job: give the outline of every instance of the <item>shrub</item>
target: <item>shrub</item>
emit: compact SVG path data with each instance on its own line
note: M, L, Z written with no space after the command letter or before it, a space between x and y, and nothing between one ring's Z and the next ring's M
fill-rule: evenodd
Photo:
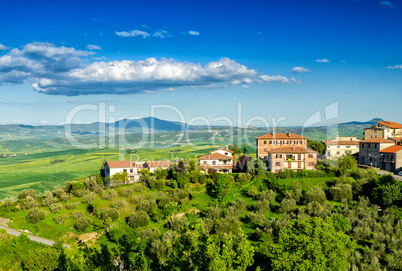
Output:
M84 214L82 211L80 211L76 210L72 212L71 216L77 220L85 215Z
M12 198L6 198L2 200L2 206L7 207L11 206L16 202L14 198L10 197Z
M110 189L106 190L105 189L102 193L102 198L106 199L111 200L116 196L117 196L117 191Z
M131 197L131 200L133 203L138 205L145 199L144 196L140 195L135 195Z
M54 216L53 220L60 225L64 223L64 222L68 217L68 215L64 213L62 214L58 214Z
M169 221L169 228L175 231L180 231L180 229L184 226L186 226L187 227L189 223L188 224L188 220L184 217L175 217Z
M92 194L88 194L84 196L82 202L84 202L90 204L91 204L91 203L96 197L96 195Z
M351 200L352 198L352 188L350 184L338 184L330 188L330 193L333 199L334 200L340 202L344 199Z
M166 178L168 175L168 171L167 169L157 168L154 173L154 176L158 179L166 179Z
M88 217L81 217L76 221L75 226L75 228L79 231L84 231L92 224L92 220Z
M97 180L96 176L88 176L90 177L86 178L85 182L85 186L87 190L94 191L97 186Z
M52 204L57 202L58 200L55 196L54 198L52 192L48 191L45 191L44 193L44 197L45 197L42 202L43 205L46 206L50 206Z
M259 212L250 212L249 215L250 221L254 224L262 227L265 223L266 219L263 213Z
M149 224L149 218L148 214L144 211L140 210L141 211L137 211L130 216L128 220L129 227L136 228L145 226Z
M37 196L34 189L30 188L29 189L25 189L20 192L17 197L17 199L22 200L22 199L26 199L29 196L33 198L34 199L36 199Z
M129 188L124 188L120 191L120 195L124 197L130 197L133 192L133 189Z
M143 192L144 188L145 190L145 185L142 183L136 183L135 185L134 183L133 189L134 187L134 191L139 192Z
M155 201L156 200L144 200L141 202L140 203L138 207L138 210L146 212L149 215L155 214L158 209L158 207Z
M113 221L117 220L119 216L119 213L117 209L113 208L110 208L106 210L101 213L101 219L105 221L109 218Z
M156 228L152 228L150 229L141 229L139 232L139 236L141 239L144 238L149 238L150 240L154 240L158 239L161 235L160 230Z
M282 179L295 178L297 175L298 174L294 171L290 169L286 169L288 168L284 169L283 169L279 171L277 175L279 179L280 178Z
M159 190L160 190L164 187L166 183L164 179L157 179L155 184L155 188Z
M270 210L270 202L267 200L258 200L260 201L256 201L253 206L254 206L254 209L258 212L264 213L265 212Z
M76 208L76 204L74 203L67 203L65 207L67 208L65 209L72 210Z
M283 199L281 203L281 207L279 209L280 212L283 213L287 213L295 209L296 205L296 201L294 199L290 199L286 198L284 199Z
M272 190L264 190L260 195L260 200L266 200L270 202L274 202L276 198L276 193Z
M205 214L206 218L212 219L214 221L218 220L221 216L222 212L221 208L217 206L210 206L212 207L208 207L205 211Z
M112 206L117 209L121 209L125 207L127 203L125 199L118 199L114 201L113 200Z
M55 213L56 213L61 210L63 209L63 205L58 203L55 203L49 206L49 208L50 212Z
M27 196L25 202L24 200L24 205L26 209L32 209L38 207L38 203L36 199L31 197L32 196Z
M41 220L44 219L45 219L46 215L45 211L37 209L38 208L32 208L34 209L30 209L27 214L26 217L27 222L32 223L36 223Z
M73 194L78 197L84 197L88 194L90 193L86 190L84 189L78 189L80 190L75 190Z
M314 201L319 203L322 204L326 201L326 198L325 193L322 188L315 186L313 186L310 190L306 192L306 201L309 203Z
M57 197L58 199L62 200L62 198L65 198L66 194L66 193L62 187L60 186L56 186L53 190L53 195Z
M247 195L253 198L254 199L256 199L260 194L259 190L258 189L255 185L251 185L248 187L247 194Z

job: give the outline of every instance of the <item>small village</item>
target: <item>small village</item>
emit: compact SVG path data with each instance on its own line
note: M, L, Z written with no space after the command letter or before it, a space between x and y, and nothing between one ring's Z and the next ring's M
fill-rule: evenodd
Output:
M256 138L256 158L262 160L266 165L268 170L274 173L287 169L296 171L305 170L317 170L317 159L330 159L334 160L340 158L345 155L353 156L358 162L359 167L364 168L373 168L386 171L400 175L402 175L402 124L388 121L380 121L371 127L364 129L364 140L359 140L355 137L337 137L331 140L322 141L325 147L324 155L322 155L315 151L307 148L307 142L308 138L297 134L289 133L269 133ZM107 161L104 166L104 176L111 179L117 173L127 173L129 184L139 180L141 169L148 169L152 174L157 168L168 169L173 163L173 161L148 161L144 162L128 161ZM203 156L199 157L199 167L202 172L207 173L230 173L239 170L234 162L234 152L226 148L218 148Z

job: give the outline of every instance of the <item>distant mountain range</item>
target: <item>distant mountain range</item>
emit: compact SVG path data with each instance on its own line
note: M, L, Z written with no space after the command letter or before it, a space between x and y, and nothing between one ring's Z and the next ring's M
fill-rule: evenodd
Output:
M71 130L72 135L85 137L96 136L100 134L117 134L121 132L127 134L134 133L151 132L153 127L153 132L169 132L185 130L199 130L206 129L208 126L194 125L188 126L187 124L173 121L164 120L152 117L138 119L127 119L121 120L111 123L102 123L98 122L87 124L57 125L33 125L11 124L0 125L0 140L7 140L37 138L40 139L65 137L65 130ZM375 118L365 122L351 121L353 122L340 123L336 126L329 126L311 127L303 129L302 127L286 127L276 128L276 132L289 132L303 134L316 140L327 137L329 133L334 133L334 136L338 134L345 136L361 136L364 128L370 127L378 121L383 121L379 118ZM214 129L227 128L222 126L213 126ZM266 129L260 128L256 128L257 130L261 129L262 133L266 132Z

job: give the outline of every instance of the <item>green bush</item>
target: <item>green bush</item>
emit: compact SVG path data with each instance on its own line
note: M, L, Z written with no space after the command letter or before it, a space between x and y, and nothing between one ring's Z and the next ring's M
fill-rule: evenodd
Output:
M92 224L92 220L88 217L80 217L76 222L75 224L75 228L79 231L84 231Z
M50 212L55 213L56 213L61 210L63 209L63 205L58 203L55 203L49 206L49 208Z
M155 184L155 188L158 190L160 190L164 187L166 183L164 179L157 179Z
M45 191L44 194L44 198L42 202L43 205L46 206L50 206L52 204L57 202L58 200L55 196L54 198L52 192L48 191Z
M105 221L109 218L113 221L117 220L119 216L119 213L117 209L113 208L110 208L106 210L101 213L101 219Z
M64 222L68 217L68 215L64 213L62 214L58 214L54 216L53 220L60 225L64 223Z
M76 208L76 204L74 203L67 203L65 207L66 207L67 210L72 210Z
M112 202L112 206L117 209L121 209L125 207L127 203L125 199L118 199Z
M120 195L124 197L130 197L133 192L133 189L131 188L124 188L120 191Z
M36 223L41 220L45 219L46 215L45 211L37 209L38 208L32 208L34 209L30 209L27 214L26 217L27 222L32 223Z
M115 197L117 196L117 191L116 191L112 189L106 189L108 190L104 190L102 193L102 198L106 199L111 200Z
M156 213L158 209L158 207L155 201L156 200L145 200L141 201L138 207L138 210L143 211L149 215L152 215Z
M136 228L145 226L149 224L149 218L148 214L144 211L141 210L134 213L129 217L128 222L129 226L133 228Z
M6 198L1 201L2 205L2 206L7 207L14 205L15 201L16 202L14 198L10 197L11 198Z
M330 193L333 199L334 200L340 202L342 201L342 199L352 200L352 186L349 184L338 184L330 188Z
M283 199L281 203L281 207L279 208L279 212L283 213L287 213L290 212L295 209L296 205L296 201L294 199L290 199L287 198Z
M326 197L325 193L322 188L321 188L317 186L313 186L310 190L306 192L306 199L307 203L313 202L314 201L319 203L322 204L326 201Z
M31 197L32 196L27 196L25 200L23 200L23 202L26 210L27 209L32 209L38 207L38 203L36 199Z
M36 199L37 196L34 189L30 188L29 189L25 189L20 192L17 197L17 199L22 200L22 199L26 199L29 196L35 199Z
M247 182L251 181L252 177L252 175L248 173L239 173L237 176L237 181L241 183L249 183Z

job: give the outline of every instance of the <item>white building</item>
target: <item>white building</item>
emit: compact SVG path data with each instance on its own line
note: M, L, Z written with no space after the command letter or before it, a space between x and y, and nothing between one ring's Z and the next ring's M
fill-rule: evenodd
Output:
M335 139L322 141L322 142L325 146L325 154L326 158L330 159L342 157L344 155L352 155L359 152L359 140L356 139L356 137L336 137Z
M199 158L200 162L200 169L206 172L211 169L211 170L215 170L217 172L227 173L228 172L232 172L233 164L233 159L234 159L232 151L222 148L213 151L211 151L209 155L202 156Z

